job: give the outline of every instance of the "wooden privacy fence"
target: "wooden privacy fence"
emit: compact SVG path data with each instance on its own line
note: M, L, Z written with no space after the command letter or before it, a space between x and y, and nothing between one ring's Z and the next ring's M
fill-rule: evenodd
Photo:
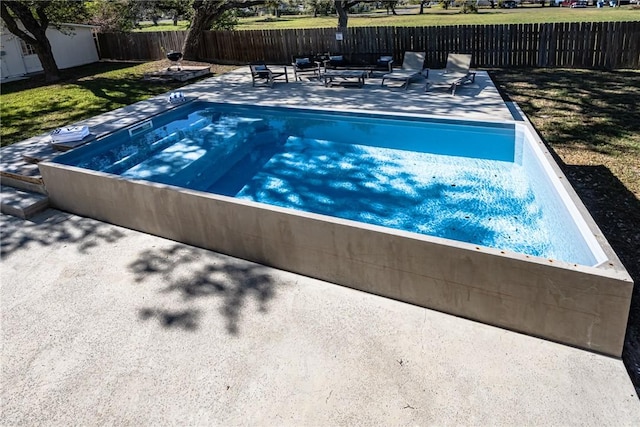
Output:
M396 61L401 62L404 51L425 51L427 67L443 67L449 52L473 54L472 66L481 68L500 67L558 67L581 68L640 68L640 21L628 22L596 22L494 25L472 25L429 27L350 27L344 32L342 41L336 41L336 28L286 30L208 31L203 33L199 59L221 63L244 64L259 60L277 64L290 63L293 55L325 52L393 55ZM100 34L99 41L103 58L118 59L160 59L165 57L159 46L179 49L186 32L162 32L156 33ZM103 49L103 39L108 48Z
M98 33L98 46L101 59L126 60L151 60L166 59L166 53L172 50L181 51L186 35L186 31L161 31L163 32L113 33Z

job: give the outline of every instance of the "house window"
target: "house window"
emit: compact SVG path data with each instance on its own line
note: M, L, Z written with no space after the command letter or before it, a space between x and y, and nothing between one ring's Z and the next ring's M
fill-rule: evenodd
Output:
M30 44L27 43L23 40L21 40L21 47L23 56L34 55L36 54L35 48Z

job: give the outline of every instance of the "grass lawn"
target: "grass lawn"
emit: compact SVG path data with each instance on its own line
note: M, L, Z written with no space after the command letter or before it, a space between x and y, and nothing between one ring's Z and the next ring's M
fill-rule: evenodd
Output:
M418 15L418 7L404 8L398 8L398 16L387 15L385 11L378 11L362 15L350 15L348 25L352 27L377 26L434 26L484 24L503 24L592 21L596 22L615 21L629 21L640 20L640 9L632 6L624 6L617 8L581 8L541 7L537 5L526 5L526 7L511 9L500 9L480 8L477 14L460 14L460 8L453 8L446 10L439 8L425 8L424 15ZM288 15L277 18L269 15L259 17L241 18L237 30L245 30L322 28L332 28L337 26L337 16L320 16L315 18L307 15ZM140 31L178 31L187 30L188 21L180 21L178 27L170 23L162 23L156 27L149 23L143 23Z
M567 8L534 6L511 9L499 9L481 8L478 14L461 14L459 8L445 10L437 8L427 9L424 15L412 14L387 15L386 12L381 12L358 16L350 16L348 26L352 27L375 26L433 26L456 25L489 24L545 23L549 22L614 21L631 21L640 19L640 11L629 7L611 8L579 8L575 9ZM242 18L238 30L264 29L309 28L318 28L335 27L338 19L334 16L312 18L308 16L284 16L280 18L268 17Z
M565 163L581 165L604 165L627 186L628 190L640 200L640 71L619 71L611 72L579 70L532 69L525 72L521 70L505 70L492 74L498 86L522 107L533 123Z
M182 82L158 83L142 81L143 74L148 71L156 71L166 65L163 61L142 64L124 63L98 63L63 71L63 80L57 84L45 85L42 77L34 77L28 80L2 84L0 98L0 144L5 146L54 129L155 96L186 84ZM224 72L225 67L217 67L213 72Z

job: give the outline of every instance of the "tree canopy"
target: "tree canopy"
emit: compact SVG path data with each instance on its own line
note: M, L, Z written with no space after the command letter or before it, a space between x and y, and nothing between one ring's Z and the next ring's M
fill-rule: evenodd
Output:
M211 29L216 21L222 19L227 12L234 9L242 9L265 4L267 0L195 0L193 3L194 15L182 50L185 59L198 59L198 54L200 47L200 36L203 32Z

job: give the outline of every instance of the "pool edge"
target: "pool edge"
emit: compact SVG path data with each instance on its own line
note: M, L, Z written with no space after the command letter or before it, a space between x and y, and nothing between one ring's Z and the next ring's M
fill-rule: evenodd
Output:
M443 239L419 236L364 225L356 226L337 219L319 221L316 215L236 201L225 197L141 181L135 182L105 174L44 161L40 167L53 206L63 210L316 278L464 317L619 357L622 350L633 284L624 267L605 269L537 259L466 244L442 244ZM127 206L126 212L118 206Z

